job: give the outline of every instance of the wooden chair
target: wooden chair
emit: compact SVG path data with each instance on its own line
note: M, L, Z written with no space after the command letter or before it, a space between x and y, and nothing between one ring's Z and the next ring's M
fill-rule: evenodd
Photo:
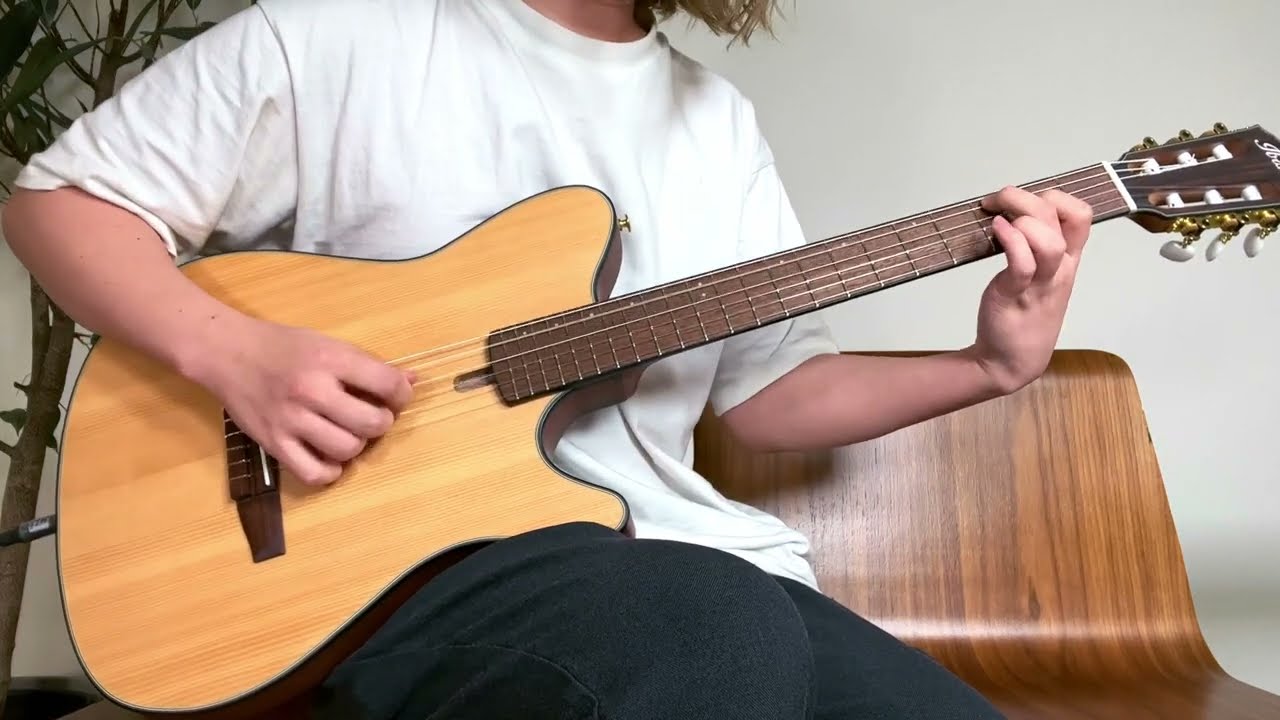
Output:
M1044 377L1019 393L838 451L759 456L738 448L709 414L696 429L696 466L733 497L763 507L809 534L822 589L839 601L934 657L986 695L1014 720L1067 718L1097 720L1280 719L1280 698L1229 677L1214 659L1199 631L1176 535L1134 380L1123 360L1100 351L1059 351ZM76 720L129 720L137 717L104 705L70 716Z
M1201 636L1176 534L1134 379L1122 359L1099 351L1058 351L1044 377L1019 393L835 452L755 455L738 447L709 414L695 431L695 466L730 496L774 513L811 537L816 575L825 593L912 645L926 651L989 698L1013 720L1062 718L1182 720L1192 718L1280 719L1280 698L1231 678L1218 664Z

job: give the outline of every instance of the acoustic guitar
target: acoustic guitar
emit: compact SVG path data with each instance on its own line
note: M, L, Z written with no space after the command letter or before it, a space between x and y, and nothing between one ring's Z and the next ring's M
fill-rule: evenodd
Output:
M375 261L276 251L237 252L193 260L181 270L204 290L242 312L284 324L308 327L359 346L392 365L417 371L416 395L387 434L349 464L337 484L315 489L296 482L225 414L217 399L156 361L106 337L89 354L75 384L63 432L57 488L57 566L65 615L76 654L92 682L114 703L145 715L240 715L310 690L428 577L484 543L554 524L585 520L628 531L627 500L553 466L552 451L566 426L586 412L624 399L649 362L1001 253L979 197L617 298L610 293L621 261L618 239L628 228L606 195L588 186L549 189L504 209L436 252L403 261ZM1175 235L1159 252L1173 262L1192 259L1204 232L1209 260L1236 238L1251 257L1280 223L1280 141L1258 126L1231 131L1221 125L1197 137L1186 131L1164 144L1148 139L1121 156L1024 185L1034 192L1057 187L1090 203L1097 223L1127 216L1149 232Z

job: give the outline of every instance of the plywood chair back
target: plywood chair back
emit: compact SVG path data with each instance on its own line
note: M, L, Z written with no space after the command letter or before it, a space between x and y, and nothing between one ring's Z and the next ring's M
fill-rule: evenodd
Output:
M1078 688L1183 683L1221 671L1200 633L1176 533L1134 378L1121 358L1098 351L1059 351L1043 378L1017 393L838 451L762 455L743 450L709 413L695 432L695 466L731 497L775 513L812 538L812 559L823 591L904 640L924 650L989 695L1050 692L1066 683Z

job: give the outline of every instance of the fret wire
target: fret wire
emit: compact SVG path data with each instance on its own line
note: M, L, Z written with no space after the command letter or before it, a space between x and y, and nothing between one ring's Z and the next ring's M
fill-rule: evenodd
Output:
M935 231L941 233L936 218L936 211L928 214L927 218L929 223L933 227ZM953 266L958 265L958 261L951 251L950 242L944 239L943 244L951 258Z
M702 317L701 312L698 307L702 300L701 298L695 298L692 292L687 292L691 300L693 307L696 320L697 319L699 327L702 331L704 338L704 342L711 340L707 331L706 324ZM695 287L697 290L703 286L700 281Z
M847 283L844 277L845 272L841 270L839 264L831 250L824 252L828 265L836 268L836 275L841 287L840 288L842 292L848 292Z
M666 296L659 300L664 306L659 312L666 312L670 318L675 331L676 341L680 349L684 349L686 345L681 333L679 316L674 313L679 312L679 307L674 312L667 308ZM667 296L678 294L685 291L680 289L682 284L678 284L671 287L670 291Z
M652 318L652 315L646 313L644 318L653 337L655 345L655 351L660 357L662 353L662 346L655 329Z

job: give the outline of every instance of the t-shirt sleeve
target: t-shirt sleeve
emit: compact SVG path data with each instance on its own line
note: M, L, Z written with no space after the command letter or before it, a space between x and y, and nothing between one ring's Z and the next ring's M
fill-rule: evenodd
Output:
M72 186L133 212L155 229L175 257L196 255L215 234L251 238L289 219L296 204L296 152L292 95L287 67L272 28L256 5L238 12L160 58L156 63L122 85L115 96L80 117L46 150L33 156L16 179L17 186L38 191Z
M820 313L810 313L759 328L725 340L710 395L711 408L719 416L741 403L807 360L817 355L838 352L838 348ZM805 238L780 178L771 153L765 141L761 138L745 194L738 243L738 262L805 245Z

